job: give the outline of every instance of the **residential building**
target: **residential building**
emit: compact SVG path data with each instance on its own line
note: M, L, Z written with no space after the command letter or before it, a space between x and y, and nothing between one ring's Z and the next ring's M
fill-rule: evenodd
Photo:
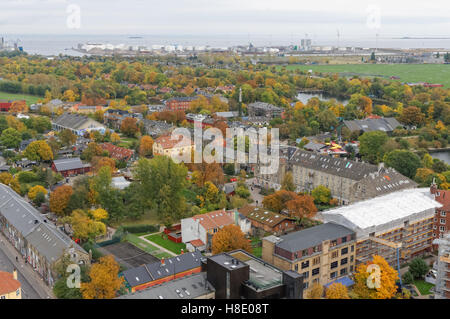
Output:
M434 244L439 247L437 263L437 272L435 290L435 299L450 299L450 233L446 233L443 237L435 240Z
M3 272L5 271L0 271L0 300L5 299L22 299L21 283L18 281L17 270L14 270L13 273Z
M143 290L139 290L133 293L124 295L115 299L194 299L215 299L215 289L206 279L206 272L201 272L190 275L157 285L151 287Z
M283 236L277 237L273 235L263 238L262 245L262 259L284 270L289 270L297 272L303 276L303 289L307 290L316 282L325 285L340 278L349 276L355 270L356 248L356 235L354 231L346 227L333 223L327 223L295 232Z
M130 149L117 146L111 143L104 143L100 144L100 146L103 150L108 151L110 157L119 161L122 161L127 162L135 158L135 151Z
M303 299L302 276L292 271L283 271L276 267L242 250L236 250L231 252L218 254L207 258L205 266L207 275L207 281L215 288L215 299L278 299L282 298L289 299Z
M19 100L15 101L11 100L7 100L1 99L0 102L0 112L9 112L9 111L12 106L14 102L26 103L26 101L24 100Z
M61 173L65 177L74 176L87 173L91 171L91 167L90 164L83 164L80 159L81 158L75 157L77 158L67 158L56 160L54 160L51 167L53 171L57 173Z
M69 111L75 113L88 114L92 114L98 111L102 111L106 108L102 106L91 106L76 104L69 108Z
M83 136L87 132L94 131L92 130L97 130L103 133L106 129L104 125L90 118L80 114L70 113L65 113L59 117L52 122L52 126L53 130L57 131L61 131L65 129L69 129L75 134L79 136Z
M250 205L246 205L238 210L241 214L250 220L252 227L252 232L255 236L259 233L265 234L265 232L269 232L275 235L281 235L295 230L296 225L295 223L295 219L291 218L285 214L272 212L267 210L263 208Z
M165 103L166 106L169 110L174 111L180 110L185 111L189 109L190 109L192 101L196 100L198 98L194 97L175 97L167 100Z
M132 113L129 112L125 110L115 109L108 109L104 114L104 123L110 127L114 130L120 130L123 120L127 118L134 118L138 121L144 120L142 114Z
M57 276L54 271L54 267L61 259L64 255L68 255L73 262L77 264L90 264L90 259L89 255L85 250L79 246L49 220L48 220L28 202L6 185L0 184L0 229L17 251L33 268L46 284L52 286Z
M166 136L161 136L154 141L153 148L153 155L161 155L168 156L172 158L180 157L185 156L189 156L194 148L194 144L193 144L191 139L180 135L178 139L174 138L173 140L171 135L164 135Z
M436 183L435 185L434 181L430 188L430 191L436 201L443 205L442 207L436 208L435 212L433 228L433 238L443 238L445 233L449 232L450 228L450 190L442 190L438 189ZM439 248L435 245L432 246L435 249Z
M201 260L204 258L198 250L194 252L184 253L178 256L166 259L162 258L161 261L143 265L135 268L127 269L121 273L126 281L126 285L130 292L134 292L177 279L182 277L201 272Z
M154 139L160 136L164 135L168 135L174 128L175 127L171 124L164 121L159 121L144 119L143 122L146 134L150 136Z
M253 102L255 103L251 103L247 106L248 110L248 113L249 117L265 117L270 119L278 117L280 117L283 111L283 109L271 104L262 102Z
M403 125L398 122L396 118L391 117L389 118L368 118L361 120L343 120L344 127L347 127L351 131L357 131L362 134L362 133L376 131L381 131L385 132L390 135L398 127L403 127Z
M429 253L432 249L432 233L433 219L435 215L435 209L443 206L434 200L428 188L416 188L398 191L385 195L318 213L317 218L325 222L333 222L351 229L355 232L357 241L356 254L357 263L367 262L375 254L381 255L392 265L397 265L397 247L399 251L399 263L405 263L419 256Z
M236 211L227 211L223 209L187 218L181 219L181 228L182 242L185 243L188 251L196 251L194 250L204 251L211 247L211 242L212 236L224 227L233 224L239 226L244 234L248 234L250 230L250 222Z
M341 204L348 204L380 196L403 189L407 189L416 187L417 183L399 173L394 168L385 168L383 164L377 166L362 162L354 161L343 158L337 158L306 151L299 149L288 159L288 169L292 170L294 182L298 191L309 192L318 186L323 185L330 189L332 197L337 198ZM277 177L281 180L282 176Z

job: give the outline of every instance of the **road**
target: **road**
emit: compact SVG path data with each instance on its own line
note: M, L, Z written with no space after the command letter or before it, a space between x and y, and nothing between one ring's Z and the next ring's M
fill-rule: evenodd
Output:
M15 268L18 270L18 279L21 284L22 292L22 299L42 299L39 295L30 284L26 279L22 273L23 271L22 266L23 268L23 262L21 268L18 264L14 259L11 260L7 255L4 250L4 243L0 243L0 271L4 271L12 273Z

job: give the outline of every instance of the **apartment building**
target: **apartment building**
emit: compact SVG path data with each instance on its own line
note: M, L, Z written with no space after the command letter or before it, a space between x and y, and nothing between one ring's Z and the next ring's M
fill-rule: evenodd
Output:
M318 282L322 285L324 285L340 278L348 276L355 270L356 248L356 233L352 230L344 226L334 223L326 223L320 225L279 237L273 235L263 238L262 243L262 259L275 266L281 269L294 271L302 275L303 279L303 289L307 290L313 283Z
M435 200L443 205L442 207L436 209L434 218L433 231L433 238L443 238L444 234L447 233L450 229L450 190L439 190L434 182L430 188L430 192L434 197ZM433 249L437 249L437 245L433 245Z
M356 232L357 243L356 248L356 264L368 261L375 254L380 255L386 259L389 264L397 265L397 248L399 252L400 263L406 263L417 257L432 252L432 227L436 208L440 208L443 205L435 201L427 188L417 188L399 191L367 200L325 211L318 214L317 218L325 222L334 222L349 228Z
M21 284L18 280L17 270L14 270L13 273L5 272L0 270L0 300L5 299L22 299L22 295Z
M191 140L182 136L178 139L174 138L173 140L171 135L165 135L167 136L162 136L156 139L153 145L153 155L161 155L168 156L173 158L178 157L182 158L184 156L190 155L194 149L194 145Z
M262 235L266 232L269 232L275 235L280 235L285 234L294 230L296 226L295 219L283 214L269 211L263 208L250 205L247 205L239 209L239 213L240 213L250 220L252 229L252 233L255 235L262 231Z
M438 245L439 248L437 264L437 271L435 291L435 299L450 299L450 233L447 233L441 238L434 241L434 244Z

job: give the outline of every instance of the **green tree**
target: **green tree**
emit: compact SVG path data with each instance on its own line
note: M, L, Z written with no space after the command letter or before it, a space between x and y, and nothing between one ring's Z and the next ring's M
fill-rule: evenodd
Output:
M416 258L410 262L409 267L409 271L415 279L422 279L427 273L429 269L429 267L425 261L421 258Z
M374 131L370 132L366 132L359 137L360 147L360 153L363 157L363 159L368 161L373 164L379 163L383 157L383 150L382 146L387 142L388 138L387 133L380 131Z
M17 148L20 144L22 140L22 135L16 129L12 128L6 128L2 133L0 137L0 142L5 146L8 148Z
M404 175L412 179L415 177L417 169L421 167L421 162L419 157L415 154L409 151L405 150L395 150L386 154L384 157L384 161L387 166L395 168L399 172Z
M406 284L413 284L414 282L414 277L410 271L407 271L407 272L403 274L402 279L403 283Z
M327 204L330 202L331 198L331 193L330 189L323 185L320 185L318 186L312 190L311 194L314 199L314 202L320 204L320 203Z
M293 181L293 177L292 172L287 172L284 176L281 185L281 189L289 191L295 191L295 187L296 188Z

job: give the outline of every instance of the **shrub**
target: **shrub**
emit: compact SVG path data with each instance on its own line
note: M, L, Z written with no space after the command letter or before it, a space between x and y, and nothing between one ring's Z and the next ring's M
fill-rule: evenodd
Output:
M145 233L158 232L160 227L159 225L150 225L146 224L148 225L138 225L122 226L123 231L131 233Z

